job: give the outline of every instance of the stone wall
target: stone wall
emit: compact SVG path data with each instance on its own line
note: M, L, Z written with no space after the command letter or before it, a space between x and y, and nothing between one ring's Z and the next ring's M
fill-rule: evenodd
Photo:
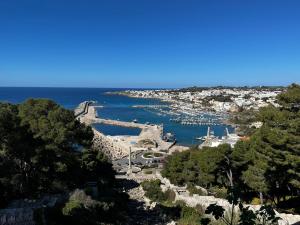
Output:
M114 139L101 133L95 129L93 128L94 133L93 148L97 150L101 151L106 155L112 160L114 160L122 158L129 154L129 148L130 147L126 148L122 145L114 141Z

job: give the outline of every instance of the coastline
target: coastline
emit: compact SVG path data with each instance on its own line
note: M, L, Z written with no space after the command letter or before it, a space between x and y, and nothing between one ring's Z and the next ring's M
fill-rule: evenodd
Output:
M155 99L168 104L169 110L157 109L159 113L165 114L171 117L171 121L185 125L204 125L208 126L219 125L229 126L238 132L239 124L234 123L231 119L233 115L242 111L246 111L250 110L257 111L262 107L270 105L277 107L279 106L276 100L276 96L284 90L283 88L253 87L238 87L222 87L200 88L195 87L193 88L166 90L128 90L113 92L109 94L113 94L125 96L132 98L149 99Z
M117 120L104 119L98 118L97 113L95 108L99 106L93 106L90 101L87 101L82 103L78 106L77 111L81 108L84 111L76 118L81 122L87 125L92 125L96 123L101 123L115 126L119 126L140 128L142 130L138 136L131 136L127 135L119 136L112 136L106 135L102 133L93 127L92 128L94 135L94 148L102 151L112 160L120 159L125 157L129 154L130 150L133 152L143 150L145 151L149 149L147 142L151 142L155 145L150 147L156 151L169 151L167 152L182 151L188 149L189 147L178 145L172 142L167 142L162 139L163 133L163 127L158 125L152 125L121 121Z

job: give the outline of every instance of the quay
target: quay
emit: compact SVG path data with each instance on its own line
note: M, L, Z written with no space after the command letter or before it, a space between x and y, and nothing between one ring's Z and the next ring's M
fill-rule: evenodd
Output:
M119 126L127 127L144 129L149 127L149 125L131 122L121 121L108 119L104 119L98 118L96 108L102 106L94 106L94 101L86 101L82 103L81 103L75 111L75 116L82 122L89 125L97 123Z
M102 106L96 106L91 102L87 101L80 104L79 107L82 110L76 109L82 112L76 117L79 121L88 125L91 125L99 123L117 126L129 127L133 128L137 128L141 129L141 133L137 136L130 136L126 135L118 136L113 136L105 135L99 131L92 127L94 134L94 148L100 149L113 160L119 159L128 156L130 151L134 152L137 151L145 151L150 149L154 151L158 151L171 152L175 149L178 150L185 149L188 147L180 146L173 146L176 144L173 142L168 142L163 139L163 126L159 125L153 125L130 122L115 120L99 118L97 114L96 108Z

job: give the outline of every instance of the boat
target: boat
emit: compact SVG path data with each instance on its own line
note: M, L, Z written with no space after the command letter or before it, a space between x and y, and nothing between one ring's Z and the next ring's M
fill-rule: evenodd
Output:
M176 141L174 134L170 133L166 133L163 137L163 140L168 142L172 142Z
M138 121L139 120L135 119L131 122L137 123Z

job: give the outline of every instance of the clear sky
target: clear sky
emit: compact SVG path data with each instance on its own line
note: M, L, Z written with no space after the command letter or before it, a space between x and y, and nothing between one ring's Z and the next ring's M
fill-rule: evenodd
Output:
M40 86L105 87L173 87L217 85L284 85L294 82L300 83L300 0L94 0L66 0L0 0L0 86Z

